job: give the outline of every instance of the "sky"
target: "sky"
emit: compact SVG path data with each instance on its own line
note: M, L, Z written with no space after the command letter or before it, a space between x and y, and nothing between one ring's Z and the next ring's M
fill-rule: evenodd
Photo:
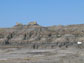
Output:
M43 26L47 26L58 25L63 25L78 24L84 24L84 0L0 0L0 27L11 27L15 25L17 21L18 22L23 23L23 24L27 24L32 21L37 21L37 23Z

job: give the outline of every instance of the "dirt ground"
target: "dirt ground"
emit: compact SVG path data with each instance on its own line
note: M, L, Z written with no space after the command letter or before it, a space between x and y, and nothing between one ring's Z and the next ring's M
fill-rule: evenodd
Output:
M70 48L72 47L68 48L62 48L48 49L35 49L21 48L1 48L0 51L0 63L84 63L84 49L76 48L72 48L74 47Z

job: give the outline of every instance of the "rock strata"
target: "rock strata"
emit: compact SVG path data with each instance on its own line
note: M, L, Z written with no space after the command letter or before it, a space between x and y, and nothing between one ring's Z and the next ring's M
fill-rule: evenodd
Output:
M60 47L65 47L67 48L73 46L73 47L77 47L78 46L77 42L79 42L77 41L84 42L84 24L73 25L63 26L64 25L58 26L52 26L46 27L38 25L37 22L30 22L28 25L18 24L11 28L0 28L0 46L8 45L9 46L26 46L32 48L53 48L58 47L62 48ZM81 45L81 47L83 47L83 42Z

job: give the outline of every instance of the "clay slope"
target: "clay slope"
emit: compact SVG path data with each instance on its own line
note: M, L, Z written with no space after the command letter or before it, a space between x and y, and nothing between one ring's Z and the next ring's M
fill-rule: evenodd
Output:
M35 22L31 22L27 25L19 24L17 24L13 27L9 28L0 28L0 46L6 45L17 46L26 46L34 48L44 48L49 47L47 48L51 47L49 48L60 47L65 47L74 46L78 46L77 43L79 41L83 42L82 43L81 47L82 46L83 48L84 36L84 24L74 25L63 26L63 25L54 26L44 27L39 25Z

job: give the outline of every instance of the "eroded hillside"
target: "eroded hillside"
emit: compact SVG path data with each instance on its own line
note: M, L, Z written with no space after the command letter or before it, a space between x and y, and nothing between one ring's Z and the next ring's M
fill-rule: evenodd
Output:
M72 45L77 46L77 42L80 41L81 41L83 44L84 41L84 24L72 25L65 26L61 25L57 26L51 26L47 27L41 26L35 22L31 22L27 25L19 24L19 23L14 26L15 27L7 28L0 28L0 45L3 46L3 45L7 46L5 45L10 46L8 45L13 46L27 46L31 48L48 48L46 47L51 48L53 48L58 46L59 47L65 47L74 46ZM82 46L80 47L83 47L83 45L82 43Z

